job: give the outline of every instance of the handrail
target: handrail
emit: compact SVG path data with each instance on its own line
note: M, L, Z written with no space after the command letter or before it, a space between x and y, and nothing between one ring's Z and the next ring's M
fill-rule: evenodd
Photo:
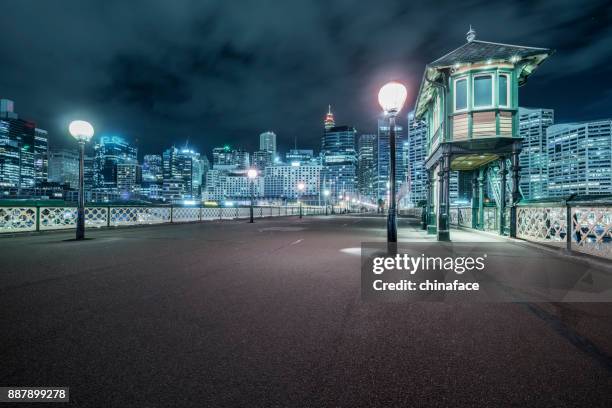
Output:
M88 205L85 209L85 223L87 228L114 227L133 225L175 223L204 221L218 219L245 219L250 217L250 206L226 207L218 207L163 205L115 205ZM0 234L76 228L77 205L68 205L60 206L45 202L41 202L36 205L22 205L28 203L16 202L9 206L5 202L0 204ZM284 216L293 216L299 214L299 206L285 205L287 206L253 206L256 218ZM304 215L329 215L334 212L324 206L302 205L302 211Z
M612 196L576 196L572 195L564 198L552 198L533 200L523 200L517 204L516 229L518 238L523 240L551 245L564 248L568 252L576 251L604 258L612 259ZM484 219L478 224L483 226L485 230L496 230L496 223L499 216L496 204L484 205L485 212ZM469 223L461 223L459 215L463 210L466 218L471 216L471 207L461 206L452 206L451 210L451 224L471 228ZM510 221L510 217L506 216L506 220Z

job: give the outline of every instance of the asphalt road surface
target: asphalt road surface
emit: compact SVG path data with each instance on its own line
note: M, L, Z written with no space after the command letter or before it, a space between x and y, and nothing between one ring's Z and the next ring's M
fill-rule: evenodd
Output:
M0 239L0 386L69 386L72 406L95 407L348 407L479 406L612 407L612 305L608 303L578 304L377 303L360 300L360 260L355 251L363 241L383 241L386 236L383 218L339 216L256 220L255 225L240 221L88 231L89 240L82 242L66 241L74 235L64 232ZM400 219L400 241L420 236L416 226ZM509 251L541 251L508 244Z

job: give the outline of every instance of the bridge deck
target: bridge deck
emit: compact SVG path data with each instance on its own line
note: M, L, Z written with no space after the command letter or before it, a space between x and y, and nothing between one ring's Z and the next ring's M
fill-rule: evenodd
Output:
M256 225L235 221L91 231L86 242L63 241L73 236L66 232L0 239L0 307L3 317L0 383L22 385L68 385L75 403L85 406L152 406L408 406L417 401L445 406L509 405L604 406L612 399L612 305L608 304L525 304L365 303L360 300L360 258L351 251L365 241L384 241L385 221L379 218L341 216L257 220ZM400 219L400 241L430 239L407 219ZM508 242L508 251L515 256L545 254L539 248ZM466 241L503 239L481 233L455 231L452 238Z

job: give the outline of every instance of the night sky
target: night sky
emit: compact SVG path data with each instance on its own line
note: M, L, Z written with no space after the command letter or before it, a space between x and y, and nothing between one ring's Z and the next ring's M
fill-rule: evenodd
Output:
M331 104L338 124L354 125L360 133L375 132L378 113L377 90L389 79L403 80L409 91L408 103L412 109L425 64L462 45L471 23L482 40L556 49L556 53L535 72L521 92L520 106L555 108L556 122L612 117L612 7L610 1L480 1L420 2L404 0L388 1L216 1L148 0L144 1L20 0L4 4L1 15L0 97L13 99L20 117L33 120L50 132L50 148L68 145L71 141L66 130L70 119L81 118L92 121L98 134L120 134L137 143L141 153L158 153L175 143L178 147L186 142L209 155L212 146L228 143L251 150L257 149L259 132L275 130L281 150L291 147L297 137L298 147L318 149L327 105Z

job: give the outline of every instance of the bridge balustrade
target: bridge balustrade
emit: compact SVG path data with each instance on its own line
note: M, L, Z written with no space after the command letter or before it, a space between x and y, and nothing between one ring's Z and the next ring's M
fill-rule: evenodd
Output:
M594 197L583 197L564 200L523 200L517 204L516 231L516 237L525 240L559 247L563 247L569 251L575 251L605 258L612 259L612 200L607 197L600 198ZM450 225L472 228L472 207L461 206L450 208ZM486 206L484 210L484 220L483 230L498 232L499 215L497 206ZM509 206L504 216L509 226L511 220L511 212Z
M199 207L128 205L93 205L85 207L85 228L114 227L171 223L195 222L226 219L248 219L250 215L250 207ZM0 234L7 233L71 229L76 228L77 210L76 206L69 206L46 204L16 204L0 204ZM254 218L292 216L299 214L299 206L254 206ZM302 207L302 215L326 215L325 207L306 205ZM330 209L327 214L332 214Z

